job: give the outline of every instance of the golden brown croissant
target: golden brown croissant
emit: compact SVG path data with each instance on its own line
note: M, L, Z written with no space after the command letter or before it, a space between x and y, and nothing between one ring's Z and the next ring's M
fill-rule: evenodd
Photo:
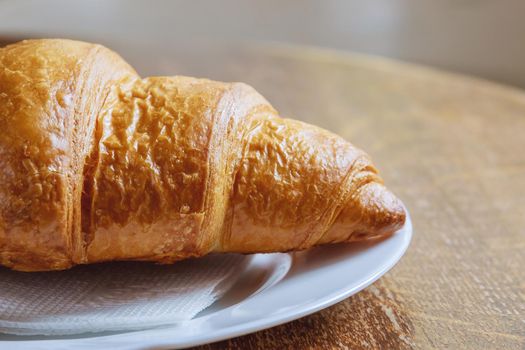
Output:
M74 265L114 260L143 260L167 263L212 252L270 252L303 249L319 244L377 238L391 234L404 224L405 213L400 201L386 189L367 155L336 135L302 122L281 118L268 102L252 88L242 83L225 83L179 76L141 79L133 69L115 53L99 45L65 40L31 40L0 48L0 264L23 271L66 269Z

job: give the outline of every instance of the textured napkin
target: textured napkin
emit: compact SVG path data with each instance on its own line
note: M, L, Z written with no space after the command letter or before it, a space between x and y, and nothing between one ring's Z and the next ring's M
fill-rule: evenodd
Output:
M202 258L183 261L170 265L159 265L137 262L127 262L78 266L68 271L31 273L16 272L0 267L0 332L23 335L61 335L91 332L132 330L141 329L187 321L214 302L232 286L236 278L249 259L243 255L213 255Z

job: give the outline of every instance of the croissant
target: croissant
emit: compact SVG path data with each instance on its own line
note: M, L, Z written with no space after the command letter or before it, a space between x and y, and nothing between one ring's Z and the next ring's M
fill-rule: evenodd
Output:
M46 39L23 41L0 49L0 264L16 270L37 271L66 269L75 265L116 260L139 260L166 263L216 252L254 253L299 250L322 244L374 239L390 235L402 226L405 220L403 205L383 184L367 154L330 132L295 120L281 118L268 102L250 86L240 83L226 83L180 76L140 78L131 66L111 50L99 45L67 40Z

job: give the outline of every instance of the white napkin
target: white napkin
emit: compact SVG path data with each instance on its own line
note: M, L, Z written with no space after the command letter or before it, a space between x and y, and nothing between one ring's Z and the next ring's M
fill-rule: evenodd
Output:
M249 259L244 255L213 255L202 258L178 262L172 265L158 265L140 262L124 262L78 266L68 271L31 273L16 272L0 267L0 332L21 335L61 335L91 332L135 330L176 323L188 320L210 305L229 289Z

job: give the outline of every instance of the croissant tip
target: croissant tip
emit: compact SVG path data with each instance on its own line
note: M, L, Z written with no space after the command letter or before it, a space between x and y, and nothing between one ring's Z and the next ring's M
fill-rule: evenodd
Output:
M406 220L406 212L403 204L394 194L383 185L379 183L369 183L360 189L357 200L361 209L361 224L362 230L351 236L350 240L374 239L389 236L401 228L404 224Z
M327 243L348 242L377 240L385 238L393 234L405 224L407 214L404 206L400 200L382 184L377 182L373 182L365 184L358 189L340 213L333 225L321 239L318 243L323 244Z

